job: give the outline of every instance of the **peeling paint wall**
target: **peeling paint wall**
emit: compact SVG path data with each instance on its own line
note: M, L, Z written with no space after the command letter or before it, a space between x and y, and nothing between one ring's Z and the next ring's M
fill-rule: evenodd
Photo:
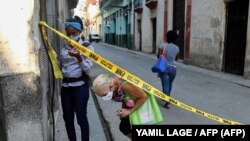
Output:
M192 6L191 27L191 31L190 52L190 56L191 64L206 68L215 70L220 71L222 67L223 50L224 46L225 22L225 5L223 1L219 1L215 0L211 1L205 0L192 0Z

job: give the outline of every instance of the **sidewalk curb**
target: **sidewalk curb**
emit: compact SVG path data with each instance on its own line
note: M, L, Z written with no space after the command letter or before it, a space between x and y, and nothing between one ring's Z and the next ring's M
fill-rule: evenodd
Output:
M101 122L104 132L105 138L106 136L106 141L114 141L113 136L112 138L112 134L110 130L110 125L109 125L107 120L105 118L103 114L99 103L96 96L92 90L90 90L93 100L96 106L97 113ZM92 82L91 83L92 85Z

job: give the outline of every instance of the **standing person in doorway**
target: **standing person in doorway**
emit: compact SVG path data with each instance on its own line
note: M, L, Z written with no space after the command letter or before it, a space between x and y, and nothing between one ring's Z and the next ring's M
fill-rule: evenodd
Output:
M176 62L178 59L179 52L179 48L175 43L176 39L177 41L178 35L173 31L168 31L166 34L167 43L164 43L160 45L157 56L159 59L159 57L162 53L164 48L166 48L165 50L165 54L163 54L165 57L169 66L169 68L168 72L164 73L159 73L159 76L161 80L163 92L164 93L169 96L171 96L170 95L172 88L172 84L175 78L176 74ZM166 102L164 105L165 108L170 108L169 106L169 102Z
M88 58L84 56L72 46L69 44L67 44L62 47L60 55L60 59L58 62L63 74L63 81L61 91L61 100L64 120L69 140L72 141L76 141L76 135L74 123L74 119L75 113L77 118L77 122L80 127L81 131L81 137L82 141L89 141L89 125L87 117L87 104L89 97L89 87L88 80L86 79L92 68L93 62ZM73 40L88 47L89 49L94 50L94 48L89 43L85 43L80 37L80 34L82 30L81 24L78 20L74 19L68 19L65 23L65 28L67 36Z

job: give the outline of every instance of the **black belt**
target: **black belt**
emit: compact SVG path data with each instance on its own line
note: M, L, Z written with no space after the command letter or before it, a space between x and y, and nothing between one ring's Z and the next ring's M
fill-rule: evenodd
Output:
M66 83L71 83L81 81L83 81L82 75L81 77L75 78L72 77L68 78L63 78L63 82Z

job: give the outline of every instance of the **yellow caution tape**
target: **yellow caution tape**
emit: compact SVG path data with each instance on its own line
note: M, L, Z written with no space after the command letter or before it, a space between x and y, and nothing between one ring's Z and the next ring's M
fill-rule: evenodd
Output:
M53 71L54 69L54 74L55 78L63 78L62 72L61 71L59 67L58 68L56 53L51 45L48 41L47 34L44 26L40 27L42 28L42 36L45 43L45 47L48 47L48 52L50 59L52 63Z
M49 51L48 49L49 53L49 57L50 57L52 62L52 66L54 70L54 74L55 78L63 78L63 76L61 71L57 63L56 53L55 53L54 49L50 46L49 47Z
M242 123L222 118L223 117L216 116L195 108L191 106L185 104L173 98L166 95L161 91L157 89L151 85L147 83L138 77L108 60L96 53L86 47L83 46L72 40L62 33L53 28L49 26L44 22L40 20L39 24L46 27L52 31L73 46L78 50L84 55L92 60L107 70L127 81L148 92L159 98L169 102L177 106L202 116L221 123L232 125L241 125ZM46 38L48 37L43 37Z

